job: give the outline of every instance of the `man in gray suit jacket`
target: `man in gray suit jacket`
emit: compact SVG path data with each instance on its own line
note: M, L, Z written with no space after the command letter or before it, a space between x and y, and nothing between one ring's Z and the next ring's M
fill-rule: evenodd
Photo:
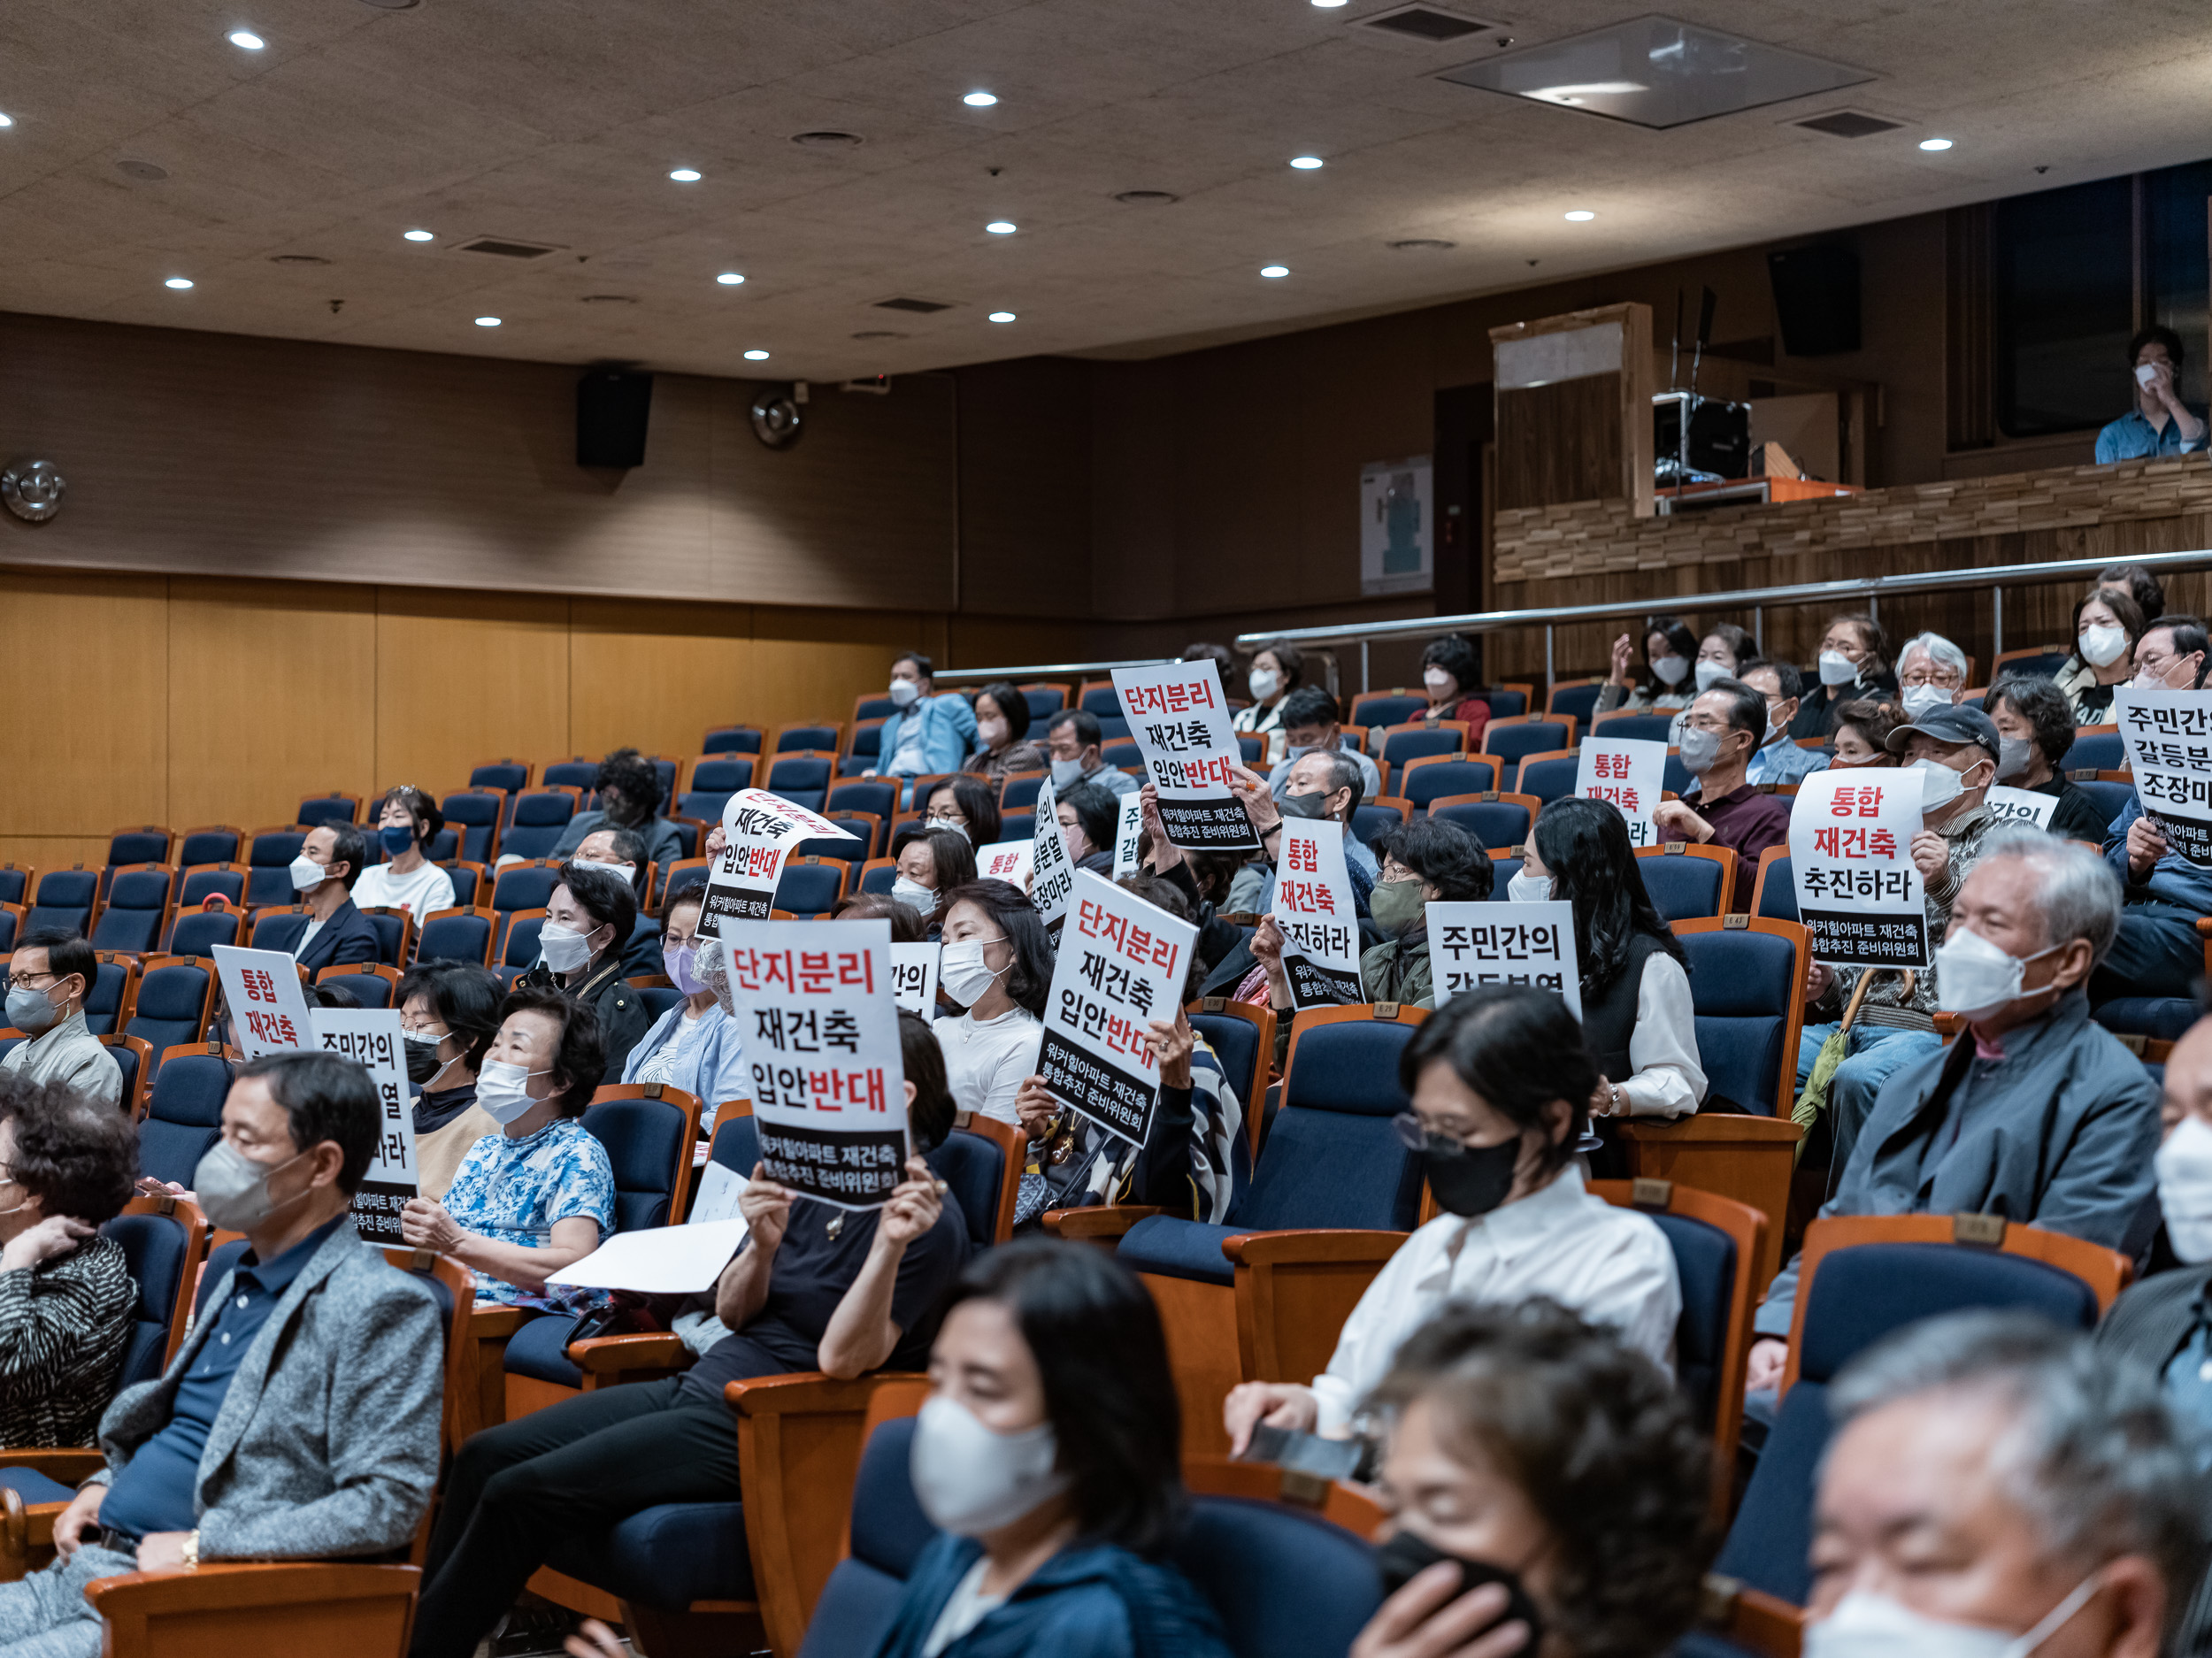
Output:
M433 1294L362 1241L349 1217L350 1198L371 1163L383 1117L364 1068L326 1054L273 1055L242 1066L223 1108L223 1138L198 1165L195 1190L213 1226L246 1232L250 1247L214 1287L164 1376L119 1393L100 1424L108 1467L88 1481L55 1524L56 1562L22 1581L0 1585L0 1651L35 1650L42 1658L93 1658L102 1650L103 1625L82 1593L89 1582L136 1570L189 1570L204 1562L382 1555L407 1547L430 1501L438 1470L444 1339Z

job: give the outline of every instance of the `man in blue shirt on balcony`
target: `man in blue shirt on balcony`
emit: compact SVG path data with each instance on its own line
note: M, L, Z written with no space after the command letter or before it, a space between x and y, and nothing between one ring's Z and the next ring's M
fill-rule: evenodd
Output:
M2207 419L2183 404L2177 392L2184 360L2183 344L2175 331L2155 324L2139 331L2130 343L2129 359L2136 381L2136 408L2101 429L2095 447L2095 462L2100 464L2200 451L2206 448Z

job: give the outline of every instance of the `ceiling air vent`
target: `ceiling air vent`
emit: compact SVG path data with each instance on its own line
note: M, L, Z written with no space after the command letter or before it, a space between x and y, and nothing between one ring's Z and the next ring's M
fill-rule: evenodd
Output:
M1176 195L1167 191L1149 189L1133 189L1117 193L1112 199L1121 203L1133 205L1159 205L1171 204L1181 199Z
M933 302L917 298L902 296L874 303L877 308L887 309L911 313L930 314L953 308L952 303Z
M1853 139L1900 129L1904 123L1845 109L1789 123L1801 127L1839 138Z
M535 259L559 250L557 247L541 244L531 244L502 238L480 237L458 245L457 251L479 254L512 259Z
M332 262L328 257L303 253L288 253L270 257L269 262L281 265L295 266L328 266Z
M813 129L792 134L791 142L803 147L831 149L856 147L865 142L861 135L846 131L831 129Z
M1439 43L1461 40L1494 27L1490 23L1452 14L1429 6L1417 4L1356 19L1357 27L1426 43Z
M869 342L905 339L910 336L898 331L876 329L856 332L850 336L854 341Z
M1404 251L1444 250L1453 249L1456 244L1451 241L1439 238L1408 238L1390 242L1387 245L1391 249Z

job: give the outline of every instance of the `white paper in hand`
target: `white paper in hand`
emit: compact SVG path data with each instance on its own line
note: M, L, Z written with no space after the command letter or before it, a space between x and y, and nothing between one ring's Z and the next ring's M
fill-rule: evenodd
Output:
M694 1225L733 1220L740 1216L739 1203L749 1183L748 1178L724 1164L710 1161L700 1171L698 1190L687 1224Z
M649 1229L614 1234L597 1249L546 1279L549 1285L657 1294L695 1294L710 1289L744 1240L747 1224L741 1218Z

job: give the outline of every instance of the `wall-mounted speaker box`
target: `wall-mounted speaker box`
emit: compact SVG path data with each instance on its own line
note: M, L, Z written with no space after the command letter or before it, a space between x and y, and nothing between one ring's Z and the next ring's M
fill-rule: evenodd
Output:
M1855 248L1847 242L1826 242L1768 253L1770 283L1785 353L1793 357L1813 357L1858 350L1861 346L1861 291L1859 261Z
M587 372L579 381L577 394L576 457L579 466L630 468L643 463L654 376L648 372L596 370Z

